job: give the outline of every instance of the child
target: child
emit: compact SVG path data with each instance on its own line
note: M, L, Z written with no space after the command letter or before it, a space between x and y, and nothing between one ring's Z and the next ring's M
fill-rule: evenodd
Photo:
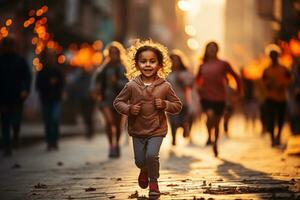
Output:
M157 180L159 177L159 151L163 138L167 133L167 121L165 111L174 114L180 112L182 105L179 99L174 92L170 84L165 79L168 74L171 70L171 63L166 48L160 44L152 42L150 39L145 41L138 41L128 49L128 57L130 65L130 69L126 75L131 81L127 83L114 102L115 109L120 113L128 116L128 132L132 137L134 150L135 162L140 171L138 179L139 186L144 189L149 186L149 196L156 196L160 195Z

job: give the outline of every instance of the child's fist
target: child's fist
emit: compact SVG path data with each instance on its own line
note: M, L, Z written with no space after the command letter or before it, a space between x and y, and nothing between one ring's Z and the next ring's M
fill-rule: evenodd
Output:
M158 98L156 99L155 100L155 106L159 109L165 109L166 107L166 102L163 100L159 98Z
M140 111L141 107L141 103L139 103L137 104L131 105L130 108L130 113L133 115L138 115Z

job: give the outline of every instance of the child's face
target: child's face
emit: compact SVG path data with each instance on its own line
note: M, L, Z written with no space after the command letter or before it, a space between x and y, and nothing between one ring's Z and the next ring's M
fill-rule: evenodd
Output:
M148 50L140 53L137 64L137 67L144 77L148 77L146 78L152 77L157 75L157 71L161 68L158 61L157 56L153 51L149 50Z

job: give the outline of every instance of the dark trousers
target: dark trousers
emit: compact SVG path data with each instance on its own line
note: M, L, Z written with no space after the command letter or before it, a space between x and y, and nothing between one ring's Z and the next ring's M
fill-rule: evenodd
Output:
M93 135L94 133L93 115L94 109L94 101L90 99L86 98L88 99L81 99L78 103L78 111L82 117L85 125L86 127L86 136L89 137Z
M274 142L275 138L278 142L280 141L281 131L284 123L285 117L286 106L286 102L280 102L269 99L267 99L265 103L266 119L267 130L271 135L272 142ZM274 133L276 125L277 125L278 129L278 133L275 137L275 133Z
M11 130L13 130L14 138L15 141L18 141L20 129L22 117L23 103L15 103L17 104L6 105L2 105L0 106L1 120L1 128L3 143L5 152L6 151L11 151Z
M11 151L11 135L12 119L13 114L12 109L12 105L3 105L5 106L1 106L1 127L3 142L4 147L4 151Z
M45 126L46 140L49 145L56 145L58 141L59 133L59 120L61 112L61 102L57 101L59 102L43 102L42 105L42 109L44 124Z
M13 111L12 122L13 133L14 141L17 142L18 142L19 138L20 131L21 127L22 120L23 108L23 103L18 103L20 104L16 104Z
M184 127L185 123L188 123L188 107L184 105L180 113L176 115L171 115L170 113L169 118L171 127L172 137L172 143L175 144L176 142L176 132L179 127L180 127L184 128L184 132L183 135L186 136L190 133L185 133L190 130L188 130Z

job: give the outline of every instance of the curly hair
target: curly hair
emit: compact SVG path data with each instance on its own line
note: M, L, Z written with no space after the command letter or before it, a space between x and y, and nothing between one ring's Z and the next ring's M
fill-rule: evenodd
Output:
M154 52L157 56L158 61L161 66L163 66L159 69L158 74L158 76L165 79L171 71L171 61L168 54L168 49L164 46L158 43L154 42L151 39L147 40L143 40L145 41L137 40L136 40L134 44L130 46L127 50L128 66L128 70L126 74L126 77L130 80L140 75L142 73L136 68L139 55L144 51L145 51L149 50Z

